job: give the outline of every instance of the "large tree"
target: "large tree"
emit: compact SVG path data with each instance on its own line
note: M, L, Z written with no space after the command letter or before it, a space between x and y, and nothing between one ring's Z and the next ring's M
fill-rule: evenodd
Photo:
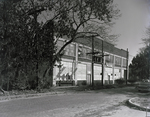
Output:
M38 86L39 82L39 66L45 61L52 61L52 57L54 52L53 48L54 44L53 45L54 38L50 39L50 37L54 37L52 35L52 28L50 28L51 24L50 23L45 26L41 27L41 25L37 20L37 18L40 12L37 8L37 4L36 4L32 1L24 3L25 2L20 2L14 3L14 1L2 1L1 4L1 13L0 17L1 21L1 28L0 30L1 36L0 40L1 44L1 66L2 68L1 75L5 76L9 72L13 78L11 78L12 82L11 82L14 87L23 87L27 85L29 83L25 82L30 80L29 77L32 74L36 79L37 80L33 82L35 83L30 83L30 84ZM25 81L22 80L19 76L23 76L22 77L27 80ZM34 12L32 11L32 7L33 8L38 11ZM31 6L30 10L28 10L28 6ZM7 76L8 78L11 76Z
M2 64L5 61L7 68L11 66L15 73L15 79L20 72L25 75L25 78L28 78L30 74L35 74L37 80L36 84L38 85L39 81L39 68L42 63L47 62L47 66L42 76L45 77L47 72L51 76L49 81L51 86L53 81L53 67L55 63L60 57L65 47L76 39L81 37L94 35L95 36L100 36L105 39L109 39L111 36L111 39L115 39L117 37L114 35L108 35L109 29L112 25L114 20L119 17L119 11L113 3L113 0L22 0L16 3L15 4L13 0L11 3L13 10L5 10L2 6L5 6L5 2L3 2L1 7L3 9L0 22L3 27L8 26L5 24L11 24L11 28L7 28L8 31L4 32L6 28L1 29L2 34L1 37L1 44L4 38L6 42L1 46L1 50L4 51L6 57L6 53L8 53L7 59L2 60ZM61 49L56 51L56 45L57 39L64 36L68 36L68 40L61 48ZM11 21L5 21L4 17L6 11L8 11L7 15ZM7 40L5 35L10 35L12 36L7 36ZM9 65L11 60L13 64ZM56 38L54 41L54 34ZM7 43L10 42L11 46ZM4 46L6 49L8 50L4 50ZM6 2L10 2L11 0Z
M1 1L0 4L0 56L1 60L0 62L1 64L0 63L1 70L0 68L1 78L1 84L0 86L3 86L3 84L5 85L7 81L7 84L9 84L10 77L11 77L14 71L13 67L12 66L15 61L16 60L12 58L12 54L16 48L14 44L14 42L17 40L13 40L13 35L15 35L15 32L18 32L14 29L16 22L14 22L16 19L14 13L13 15L14 8L12 4L13 4L13 1L8 1L9 0L5 1ZM9 89L9 85L7 85L7 89Z
M149 79L150 77L150 27L148 27L146 31L146 35L145 38L142 39L144 47L140 48L140 52L136 55L137 56L133 58L132 62L129 67L130 67L130 77L133 78L139 78L140 80L143 79Z
M60 48L62 49L58 50L54 57L53 62L53 66L55 62L59 57L66 46L78 38L84 37L86 36L90 36L94 35L95 36L99 36L103 38L104 39L115 39L116 37L116 35L111 35L111 37L108 33L108 30L113 24L114 19L118 18L120 16L119 11L113 3L113 0L66 0L58 0L54 1L51 2L49 1L48 7L47 14L46 13L44 14L45 11L40 15L44 17L45 16L47 20L45 21L43 25L46 25L48 21L49 22L54 22L54 31L57 38L61 37L66 36L70 39Z
M149 66L147 53L138 53L140 54L136 55L137 56L133 58L132 62L129 66L130 72L129 71L130 75L129 73L130 79L142 80L140 79L146 79L150 76L148 76L149 72Z

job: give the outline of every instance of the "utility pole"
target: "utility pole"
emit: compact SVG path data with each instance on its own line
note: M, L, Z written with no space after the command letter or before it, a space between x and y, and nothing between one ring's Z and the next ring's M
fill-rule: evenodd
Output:
M101 81L103 87L103 85L104 73L104 59L103 46L103 39L102 42L102 80Z
M150 81L150 44L148 44L148 78Z
M128 73L129 72L128 69L128 49L127 47L127 52L126 65L126 85L127 85Z
M94 39L92 35L92 59L91 63L92 73L92 86L94 89L94 59L93 61L94 55Z
M92 52L88 53L85 54L92 54L91 66L92 76L92 86L94 89L94 62L95 62L102 64L102 86L103 86L104 72L104 56L110 56L108 55L104 55L103 48L104 48L103 45L103 39L102 42L102 55L95 56L95 54L99 54L101 52L94 52L94 38L93 37L95 36L92 36ZM96 60L97 61L95 61L94 57L103 58L101 59L102 61L101 62Z
M91 54L92 55L91 66L91 70L92 76L91 74L92 78L92 86L94 89L94 55L100 52L94 52L94 36L92 36L92 52L88 53L85 54Z
M102 64L101 62L102 66L102 80L101 81L103 87L104 83L103 85L104 75L104 56L109 56L109 54L104 55L104 40L102 40L102 56L101 54L102 58Z

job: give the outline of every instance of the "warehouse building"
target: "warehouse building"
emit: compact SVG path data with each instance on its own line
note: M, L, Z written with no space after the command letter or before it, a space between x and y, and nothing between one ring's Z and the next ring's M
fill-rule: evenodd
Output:
M61 65L55 66L53 71L54 77L54 85L67 85L68 81L68 85L73 82L73 85L91 85L93 80L92 79L92 38L93 40L94 53L93 62L94 62L93 67L93 71L94 83L101 84L102 80L102 73L103 75L103 84L113 84L115 83L115 79L123 78L127 78L128 55L128 51L121 49L117 48L112 44L95 37L94 38L90 37L86 37L88 38L79 38L77 39L66 47L64 51L64 56L63 54L61 63L56 63ZM63 39L61 37L57 43L58 49L59 50L65 42L66 44L67 39ZM105 56L103 57L102 57L102 53ZM58 83L62 82L61 83L61 84ZM102 58L103 58L103 62L102 59Z

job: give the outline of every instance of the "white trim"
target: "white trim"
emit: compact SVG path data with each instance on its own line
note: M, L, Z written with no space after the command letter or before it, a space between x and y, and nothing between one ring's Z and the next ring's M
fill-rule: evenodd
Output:
M67 62L74 62L74 60L70 59L62 58L62 61Z

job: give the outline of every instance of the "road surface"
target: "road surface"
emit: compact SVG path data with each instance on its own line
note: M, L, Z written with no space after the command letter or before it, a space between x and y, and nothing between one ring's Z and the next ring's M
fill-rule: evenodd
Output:
M135 87L129 87L127 88L107 89L105 89L97 91L84 91L61 94L47 96L41 97L37 97L26 99L21 99L13 100L2 102L0 102L0 117L145 117L146 115L147 114L143 111L136 110L132 108L127 107L125 103L126 100L134 97L138 97L147 95L149 94L141 93L137 92L134 88Z

